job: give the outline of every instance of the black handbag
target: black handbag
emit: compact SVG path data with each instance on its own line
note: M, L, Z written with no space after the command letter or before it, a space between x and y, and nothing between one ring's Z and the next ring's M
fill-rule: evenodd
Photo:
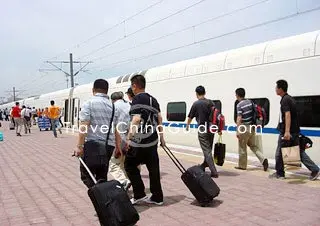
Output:
M90 167L95 167L100 166L107 163L107 151L110 151L108 147L108 141L111 129L112 123L114 117L114 113L115 109L114 110L114 105L112 102L112 114L109 126L109 129L107 133L106 142L92 140L85 142L84 147L84 151L83 160L89 168Z
M214 161L217 165L222 166L224 163L226 151L226 146L223 142L222 144L222 137L223 136L219 135L219 138L217 143L215 144L214 149Z
M300 150L303 151L306 149L310 148L314 145L313 144L312 140L308 137L307 137L302 134L300 134L299 137L299 142Z

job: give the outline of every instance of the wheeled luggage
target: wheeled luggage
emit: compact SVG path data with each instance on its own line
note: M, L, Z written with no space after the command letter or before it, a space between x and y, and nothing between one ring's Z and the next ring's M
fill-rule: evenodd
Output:
M15 126L13 122L10 122L9 124L9 128L10 130L14 130L15 128Z
M182 165L179 160L178 160L167 146L162 147L173 162L181 172L182 173L181 178L182 180L197 200L200 204L202 206L206 206L212 202L214 198L218 196L220 192L220 188L217 185L208 174L206 174L200 166L193 166L189 168L186 170Z
M95 178L92 174L87 166L81 158L79 157L80 162L86 169L93 181L94 181L95 185L88 190L88 194L93 204L98 216L101 225L106 226L124 226L135 225L139 220L139 214L133 206L125 190L121 184L116 180L107 181L105 180L101 180L97 182Z
M39 118L38 121L38 126L40 131L43 130L49 130L51 127L51 123L49 118L43 117L41 118Z

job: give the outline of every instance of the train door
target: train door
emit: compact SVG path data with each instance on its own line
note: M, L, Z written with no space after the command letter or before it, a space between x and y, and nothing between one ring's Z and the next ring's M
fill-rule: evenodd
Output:
M68 119L69 113L68 114L69 111L69 101L67 98L64 102L64 113L63 122L69 122L69 117Z
M68 113L69 105L69 101L70 100L66 99L64 105L64 120L65 122L68 121Z
M79 119L80 103L80 99L76 98L74 98L73 101L73 125L74 125L78 126L76 127L79 128Z

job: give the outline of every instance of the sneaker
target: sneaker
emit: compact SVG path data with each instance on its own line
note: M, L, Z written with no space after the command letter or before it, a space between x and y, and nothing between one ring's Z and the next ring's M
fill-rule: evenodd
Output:
M283 176L279 176L276 172L270 175L269 176L270 179L279 179L283 180L286 178Z
M126 192L127 191L129 191L127 190L131 187L131 183L128 179L123 185L123 186Z
M265 159L262 164L265 172L266 171L268 170L268 159Z
M312 181L316 180L319 176L320 174L320 170L317 172L312 172L310 178L311 182Z
M246 168L242 168L237 166L233 168L236 168L234 169L242 170L246 170Z
M153 201L151 198L151 197L148 198L144 201L150 204L154 204L159 206L163 205L163 201L161 202Z
M139 199L131 198L130 200L133 205L134 205L147 200L148 198L148 196L144 196L146 197L143 197Z
M210 177L217 178L219 177L218 173L212 173L211 172Z

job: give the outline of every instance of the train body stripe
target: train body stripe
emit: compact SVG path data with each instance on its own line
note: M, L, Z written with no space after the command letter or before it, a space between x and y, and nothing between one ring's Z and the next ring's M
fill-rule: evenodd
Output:
M301 128L301 133L306 136L319 137L320 137L320 130L302 129ZM181 123L167 122L163 122L163 125L166 127L184 128L186 127L186 123ZM268 128L268 127L262 129L262 133L269 134L279 134L279 131L275 128ZM236 127L234 126L225 126L224 130L228 130L229 131L234 132L236 131ZM198 128L198 125L196 124L190 124L190 128ZM259 132L260 134L260 129L258 127L257 132Z

